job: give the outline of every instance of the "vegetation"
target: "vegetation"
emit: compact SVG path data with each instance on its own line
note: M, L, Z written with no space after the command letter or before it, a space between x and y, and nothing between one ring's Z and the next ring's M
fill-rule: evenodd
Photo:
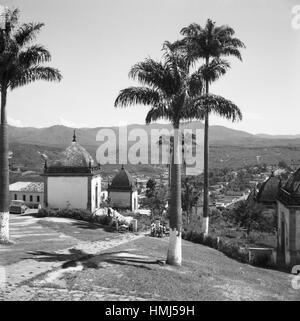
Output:
M0 79L1 101L0 149L0 242L5 243L9 241L9 214L8 210L9 202L9 175L8 144L8 130L6 106L7 100L7 93L9 89L12 90L38 80L55 81L60 81L62 77L59 70L44 66L43 63L51 61L51 56L48 50L42 46L36 44L32 45L32 42L44 24L40 23L25 23L20 26L18 25L19 15L19 9L5 11L0 32Z
M198 183L200 181L192 177L184 177L182 180L182 208L184 212L185 217L188 225L190 222L191 217L192 213L192 208L198 201L201 195L202 188L203 186L202 182Z
M146 196L147 198L145 202L144 206L148 207L151 211L151 218L153 219L157 218L161 219L165 219L163 215L165 211L169 196L169 191L166 185L162 183L158 184L156 183L154 179L149 179L146 185Z
M121 91L115 102L115 106L124 107L130 105L141 104L151 107L146 117L147 124L162 118L169 120L174 130L174 141L178 141L182 138L179 129L181 121L195 119L205 119L205 148L206 152L205 161L206 173L204 177L205 192L208 196L208 113L214 112L226 118L234 120L241 119L241 113L237 106L222 97L209 94L208 85L226 72L229 67L229 63L219 57L226 55L238 55L238 48L244 45L238 40L232 37L234 30L226 26L216 27L209 19L204 29L197 25L192 25L181 30L185 37L183 41L173 43L165 42L163 47L164 55L164 62L156 62L150 58L132 67L129 76L141 83L142 87L130 87ZM171 196L169 210L171 234L167 262L171 264L181 264L181 248L180 244L181 232L181 173L180 158L181 150L174 150L171 159ZM200 58L205 58L205 64L192 71L193 64ZM204 207L208 207L207 198L204 197ZM206 217L208 213L206 209L205 213ZM175 248L178 254L174 254Z
M203 60L204 64L199 69L198 76L200 76L203 82L203 89L200 93L201 106L204 107L201 114L201 118L205 120L204 137L204 187L203 210L203 215L206 219L204 230L206 236L208 232L209 205L208 201L209 185L209 142L208 138L209 124L209 114L214 113L222 117L224 117L233 121L242 119L242 115L239 109L229 101L221 97L213 96L213 100L209 94L209 88L210 84L218 79L225 74L230 65L228 61L221 58L225 56L234 56L241 60L241 54L239 49L245 47L243 43L238 38L234 38L235 31L231 27L223 25L218 27L209 19L203 29L199 24L192 24L182 29L181 33L185 38L180 42L180 46L184 47L193 62Z
M192 118L187 111L187 91L189 71L189 62L187 58L176 51L171 43L166 42L163 47L164 55L164 62L158 62L150 58L133 66L128 76L138 81L143 85L140 87L130 87L122 90L115 101L115 106L126 107L124 106L139 104L151 106L146 118L146 123L148 124L159 119L164 118L170 121L174 129L174 140L180 139L179 130L180 121ZM168 263L174 265L181 265L181 168L179 160L179 155L180 151L175 150L172 154L171 169L171 197L169 205L170 228L174 236L170 237L170 241L167 259Z
M268 215L263 213L264 207L261 205L253 202L241 201L236 206L230 213L230 217L233 222L239 226L246 229L247 236L249 237L251 231L256 230L256 231L273 233L276 229L276 219L274 215Z
M210 229L210 233L208 236L204 236L201 227L201 217L192 215L190 223L185 222L183 229L183 237L184 239L192 242L202 244L216 249L227 255L227 256L242 262L249 262L249 247L265 247L276 248L276 236L273 229L268 229L257 224L256 225L252 219L251 231L247 231L248 224L242 225L238 224L234 215L235 211L225 210L221 211L217 210L212 210L211 214ZM266 261L264 267L270 264ZM262 218L257 220L261 222Z

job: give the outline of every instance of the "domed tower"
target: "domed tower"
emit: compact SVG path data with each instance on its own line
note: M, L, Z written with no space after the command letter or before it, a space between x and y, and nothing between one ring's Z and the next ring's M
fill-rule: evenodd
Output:
M280 186L281 183L279 178L272 173L270 177L264 182L262 184L256 196L256 198L257 202L262 204L266 206L268 208L272 209L276 207L276 200Z
M129 209L133 211L138 210L138 195L136 185L132 177L128 171L122 167L113 179L111 184L108 187L108 196L110 200L110 205L115 208L125 209Z
M92 212L96 211L100 207L101 195L101 185L100 166L95 164L93 159L89 153L77 142L75 132L74 130L73 140L70 146L68 146L64 152L62 152L59 158L49 164L45 163L44 172L43 174L44 178L45 193L44 202L45 207L56 208L65 208L69 207L74 208L86 209Z
M296 172L292 174L285 185L286 186L281 187L277 199L278 228L277 240L277 252L279 261L287 265L291 265L300 264L300 167Z

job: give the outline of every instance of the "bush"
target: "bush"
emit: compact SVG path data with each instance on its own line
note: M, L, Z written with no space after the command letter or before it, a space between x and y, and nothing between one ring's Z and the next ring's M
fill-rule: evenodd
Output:
M248 262L248 254L247 250L243 250L239 244L237 243L230 243L219 237L212 236L208 235L209 236L204 237L203 233L199 233L194 231L187 231L189 232L184 232L182 233L182 237L186 240L190 241L194 243L200 244L219 250L229 257L238 260L242 262Z
M90 211L81 209L75 209L77 208L72 209L68 208L69 209L57 209L43 208L38 211L37 216L38 217L59 217L72 219L98 223L104 225L109 225L111 222L112 218L105 215L99 216L93 215Z

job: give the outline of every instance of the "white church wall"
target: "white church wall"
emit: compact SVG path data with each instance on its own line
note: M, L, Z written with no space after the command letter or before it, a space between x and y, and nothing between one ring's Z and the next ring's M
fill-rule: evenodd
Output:
M97 176L92 178L91 183L91 203L92 207L91 211L93 212L100 207L101 199L101 176L99 175ZM96 203L96 184L98 187L98 200L96 205Z
M75 208L79 208L86 209L87 207L88 197L87 193L88 189L87 187L88 181L88 177L69 177L55 176L53 177L48 177L48 206L52 208L65 208L69 206Z

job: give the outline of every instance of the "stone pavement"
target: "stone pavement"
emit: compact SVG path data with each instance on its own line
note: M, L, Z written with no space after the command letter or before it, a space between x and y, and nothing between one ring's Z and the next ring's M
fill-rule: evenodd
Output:
M48 275L57 275L60 271L67 272L75 268L63 268L64 263L74 260L79 260L135 239L141 238L145 234L123 234L111 233L112 237L107 237L103 240L91 242L87 241L81 241L76 238L38 224L41 219L36 218L29 216L23 216L11 215L10 223L11 239L16 243L8 246L0 245L0 300L92 300L97 300L106 299L116 300L116 295L112 289L101 289L93 293L86 293L82 291L70 291L65 289L53 288L49 288L45 282L41 282L35 283L31 281L43 275L47 279ZM52 220L59 223L72 223L72 220L56 218ZM49 256L49 260L41 260L40 257L45 255L45 253ZM127 299L132 300L133 296L129 295ZM72 232L81 234L81 230ZM123 295L121 300L127 300ZM81 229L75 226L73 229Z

